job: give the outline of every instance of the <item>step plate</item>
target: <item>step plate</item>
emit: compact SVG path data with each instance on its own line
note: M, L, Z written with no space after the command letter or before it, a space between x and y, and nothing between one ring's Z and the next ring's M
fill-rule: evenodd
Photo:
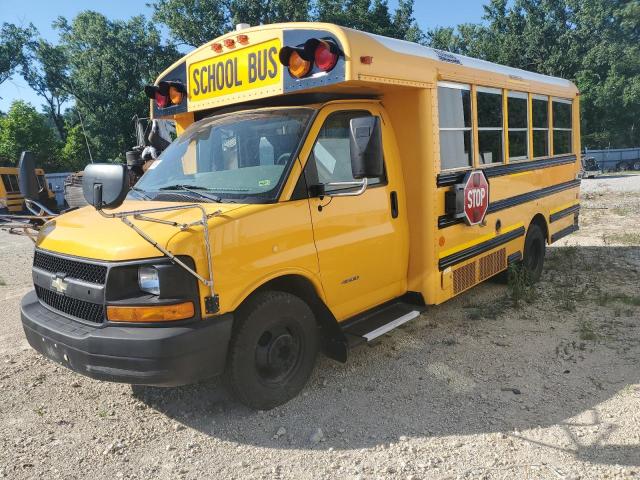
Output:
M363 335L364 338L369 342L382 335L419 316L421 312L414 310L386 324L379 327L374 330Z
M371 311L367 312L343 327L343 331L349 340L350 346L355 346L365 342L369 342L419 316L422 310L419 306L403 302L394 302L377 308Z

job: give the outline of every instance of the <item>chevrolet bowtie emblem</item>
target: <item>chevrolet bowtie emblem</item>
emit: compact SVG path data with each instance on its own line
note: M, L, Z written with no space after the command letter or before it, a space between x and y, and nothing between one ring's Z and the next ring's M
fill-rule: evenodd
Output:
M55 277L51 282L51 289L57 292L57 293L64 294L66 291L68 284L64 280L64 279L59 277Z

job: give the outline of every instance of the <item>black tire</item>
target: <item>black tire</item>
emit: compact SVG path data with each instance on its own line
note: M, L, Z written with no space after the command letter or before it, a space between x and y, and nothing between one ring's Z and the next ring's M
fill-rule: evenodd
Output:
M629 167L626 162L621 162L617 164L617 170L621 172L627 171L629 168Z
M528 230L525 238L524 251L522 265L527 272L528 278L531 283L535 283L539 281L541 277L543 269L546 246L545 236L542 228L536 223L531 223Z
M640 160L636 161L635 161L633 165L634 170L639 171L640 171Z
M311 309L303 300L289 293L276 291L266 291L255 294L239 309L229 349L226 371L226 377L233 395L242 403L253 409L267 410L283 404L298 395L307 382L313 370L319 347L318 330L315 318Z

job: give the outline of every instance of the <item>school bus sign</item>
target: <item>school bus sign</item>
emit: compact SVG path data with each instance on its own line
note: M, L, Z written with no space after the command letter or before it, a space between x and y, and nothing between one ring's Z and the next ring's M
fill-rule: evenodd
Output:
M189 90L189 101L195 102L280 84L281 80L281 66L278 60L278 55L281 45L280 39L275 39L194 63L189 66L188 78Z
M464 205L464 214L465 220L468 225L476 225L481 223L484 219L488 209L489 199L489 184L483 171L476 170L469 173L465 179L463 191Z

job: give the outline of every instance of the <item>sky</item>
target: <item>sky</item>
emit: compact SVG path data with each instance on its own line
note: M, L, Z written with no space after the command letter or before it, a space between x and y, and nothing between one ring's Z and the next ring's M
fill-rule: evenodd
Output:
M112 19L125 19L135 15L143 14L150 17L153 10L145 5L152 0L104 0L100 1L78 0L0 0L0 24L6 22L22 26L33 23L46 40L57 42L57 34L50 24L59 16L72 18L81 11L89 9L97 11ZM439 26L452 26L462 23L480 21L483 13L482 5L486 2L479 0L448 0L444 3L440 0L415 0L415 18L423 30ZM18 75L0 85L0 111L7 111L12 100L23 99L40 108L42 102ZM389 0L390 7L394 9L398 0Z

